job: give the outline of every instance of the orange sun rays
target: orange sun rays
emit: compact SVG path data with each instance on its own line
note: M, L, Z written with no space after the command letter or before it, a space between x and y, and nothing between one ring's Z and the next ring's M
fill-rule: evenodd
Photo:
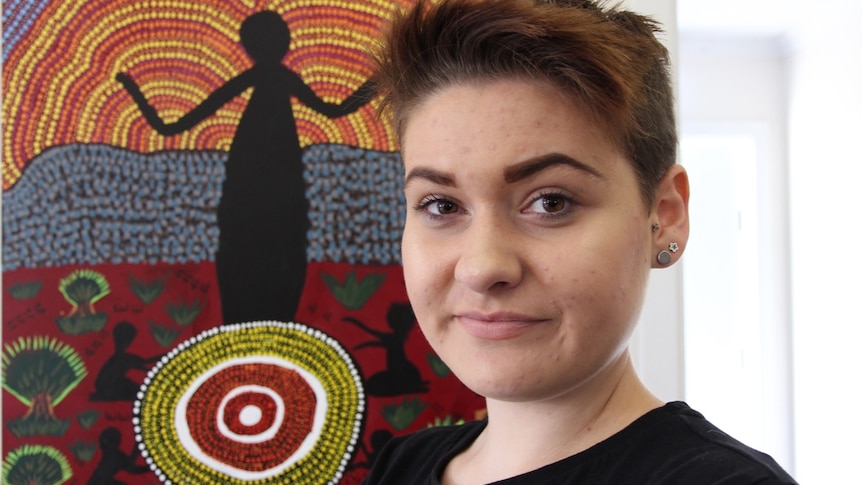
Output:
M363 83L373 71L367 52L375 46L382 24L407 1L375 0L211 1L189 0L57 0L48 5L10 51L3 66L3 189L8 189L19 179L26 164L48 147L72 143L103 143L143 152L171 149L227 150L251 90L232 100L207 120L180 136L162 137L149 128L129 95L114 78L118 72L130 73L166 122L178 118L226 81L252 65L238 41L238 28L248 15L266 8L280 13L291 29L291 50L283 62L300 75L319 96L329 102L339 102ZM374 102L349 116L332 120L300 105L294 105L300 139L304 146L319 143L336 143L383 151L394 151L394 133L376 114Z

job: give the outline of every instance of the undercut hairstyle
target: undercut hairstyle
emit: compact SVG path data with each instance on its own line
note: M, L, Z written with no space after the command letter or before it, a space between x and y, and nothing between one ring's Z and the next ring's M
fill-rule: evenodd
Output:
M431 96L453 85L481 83L504 79L520 79L548 84L584 111L632 163L647 207L651 206L658 181L676 161L677 138L668 51L657 38L662 32L659 24L650 18L593 0L442 0L435 2L420 0L413 8L395 16L376 55L378 66L375 82L383 95L381 109L390 113L397 135L401 139L412 112Z

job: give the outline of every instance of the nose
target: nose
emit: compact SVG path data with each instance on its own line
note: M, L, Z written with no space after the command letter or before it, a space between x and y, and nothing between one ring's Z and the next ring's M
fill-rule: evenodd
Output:
M517 231L498 220L489 217L474 219L462 234L459 243L459 256L455 269L455 277L456 281L479 293L486 292L497 289L512 287L518 284L523 277L524 269L518 249Z

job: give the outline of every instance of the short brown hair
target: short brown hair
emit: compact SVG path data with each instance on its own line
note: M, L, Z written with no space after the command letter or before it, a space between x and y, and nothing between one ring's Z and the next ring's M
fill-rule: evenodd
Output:
M383 109L391 109L396 131L400 138L412 110L436 92L454 84L514 77L548 83L587 110L595 121L621 148L634 165L645 201L651 205L656 184L676 159L677 138L667 49L655 38L661 31L660 26L649 18L590 0L443 0L434 4L419 0L413 9L396 16L377 55L379 67L375 80L383 96Z

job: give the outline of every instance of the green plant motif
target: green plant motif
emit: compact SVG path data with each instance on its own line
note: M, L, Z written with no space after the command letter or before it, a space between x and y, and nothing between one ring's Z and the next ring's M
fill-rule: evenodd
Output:
M152 321L148 321L149 326L153 337L155 341L165 348L169 348L180 334L182 330L158 323Z
M59 285L59 289L66 299L73 307L72 314L83 316L95 313L93 306L94 303L108 294L110 290L107 280L102 274L89 269L80 269L73 272L61 280Z
M24 417L7 423L9 428L16 436L50 435L59 436L64 434L69 425L69 420L60 420L55 416L54 409L84 378L87 373L83 362L73 348L52 337L44 336L26 336L4 346L2 358L2 387L24 404L30 408Z
M427 408L428 404L423 402L418 398L409 399L405 397L402 402L383 406L382 413L384 418L395 430L400 431L407 429L423 411Z
M446 417L441 420L439 417L435 417L434 421L427 424L427 428L444 426L461 425L465 423L463 418L456 421L454 419L451 415L447 415Z
M451 372L448 366L435 354L430 352L426 354L426 358L430 366L435 374L440 377L447 377Z
M163 292L166 286L167 276L164 276L153 281L140 281L130 274L129 277L130 280L129 287L134 294L138 297L140 301L146 305L150 304L153 301Z
M108 314L95 312L94 303L111 292L106 278L100 273L87 269L82 269L74 271L60 281L59 290L72 306L72 310L68 315L59 317L55 320L61 331L70 335L78 335L89 332L94 332L102 330L107 322Z
M337 301L350 310L355 310L360 309L379 287L386 278L385 273L376 273L367 275L357 281L356 271L352 271L346 275L343 283L338 280L335 276L321 272L321 277L326 285Z
M72 469L64 455L55 448L43 445L24 445L12 451L5 457L2 467L3 483L9 485L58 485L72 478Z
M84 410L76 415L78 422L83 429L90 429L94 425L101 415L101 411L95 410Z
M179 325L186 326L193 322L204 308L205 303L196 298L194 301L190 302L180 299L175 303L169 301L165 308L166 313Z
M83 462L87 462L91 460L95 453L98 445L94 442L83 441L76 439L74 443L69 445L68 447L71 453L78 459Z
M11 296L16 300L25 300L33 298L38 295L41 290L43 283L37 280L38 281L32 281L13 284L8 289Z

